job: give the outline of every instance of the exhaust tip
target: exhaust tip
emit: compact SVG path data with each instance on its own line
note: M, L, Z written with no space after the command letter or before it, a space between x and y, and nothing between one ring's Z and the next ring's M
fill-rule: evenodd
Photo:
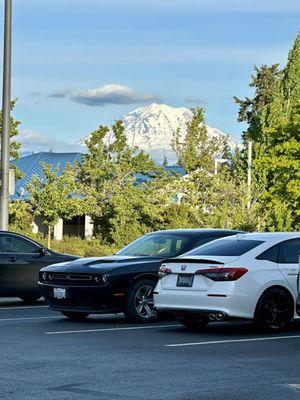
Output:
M213 321L216 319L216 315L211 313L210 315L209 313L209 318L212 322Z

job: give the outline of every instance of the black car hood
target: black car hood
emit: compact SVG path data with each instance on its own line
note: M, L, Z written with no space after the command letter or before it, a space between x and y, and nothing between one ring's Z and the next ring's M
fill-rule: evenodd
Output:
M162 258L147 256L131 256L114 255L110 256L101 257L81 258L76 260L64 262L51 265L43 268L42 271L53 272L88 272L103 273L119 267L125 267L129 265L145 263L150 263L156 261L158 261Z

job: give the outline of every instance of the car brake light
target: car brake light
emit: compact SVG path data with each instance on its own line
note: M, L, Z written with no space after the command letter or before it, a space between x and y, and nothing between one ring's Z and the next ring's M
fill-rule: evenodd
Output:
M194 274L202 275L214 281L233 281L237 280L249 271L246 268L242 267L224 267L222 268L214 268L198 270Z
M158 276L159 274L159 278L163 278L165 276L169 274L172 274L172 270L164 265L162 265L159 269Z

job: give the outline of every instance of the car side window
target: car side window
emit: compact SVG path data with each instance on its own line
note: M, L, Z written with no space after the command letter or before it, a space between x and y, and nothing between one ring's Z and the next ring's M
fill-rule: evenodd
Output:
M0 235L0 247L2 252L7 253L35 253L39 252L39 247L30 241L17 236L11 235Z
M280 244L279 256L278 263L288 264L293 263L297 263L299 262L300 250L300 239L291 239Z
M279 245L275 245L266 250L258 256L257 255L256 259L261 260L265 260L270 261L276 263L278 262L279 249Z

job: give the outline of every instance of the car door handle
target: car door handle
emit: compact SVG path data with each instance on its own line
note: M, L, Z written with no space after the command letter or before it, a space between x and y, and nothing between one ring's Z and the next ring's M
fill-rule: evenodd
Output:
M9 261L14 262L18 261L17 260L17 258L12 256L13 257L9 257Z

